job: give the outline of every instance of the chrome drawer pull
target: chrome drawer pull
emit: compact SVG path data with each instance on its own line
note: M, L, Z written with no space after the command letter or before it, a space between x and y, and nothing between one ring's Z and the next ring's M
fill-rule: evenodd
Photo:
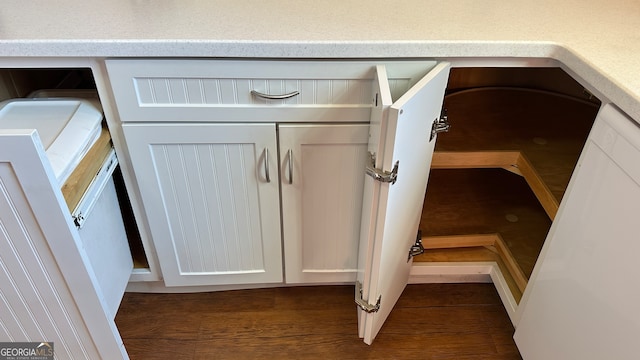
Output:
M253 90L251 90L251 94L257 97L265 99L274 100L279 100L291 98L296 96L299 95L299 91L294 91L290 93L284 94L274 95L270 94L266 94Z

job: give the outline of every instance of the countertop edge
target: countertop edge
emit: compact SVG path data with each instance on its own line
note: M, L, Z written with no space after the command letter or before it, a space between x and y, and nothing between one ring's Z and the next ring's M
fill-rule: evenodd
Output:
M415 40L355 41L307 41L199 40L169 39L155 40L151 39L133 40L119 39L100 40L92 39L52 40L15 39L11 40L0 40L0 58L8 59L25 58L149 58L168 57L198 58L307 59L405 59L422 58L445 59L469 59L473 58L482 60L501 59L546 59L556 61L567 70L598 92L603 101L611 101L630 116L640 123L640 94L636 94L613 76L567 45L549 41L473 41L455 40L419 41Z

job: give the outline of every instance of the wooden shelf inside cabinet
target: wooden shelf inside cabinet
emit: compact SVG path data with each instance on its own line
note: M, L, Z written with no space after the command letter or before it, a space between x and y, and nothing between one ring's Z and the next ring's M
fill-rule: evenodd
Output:
M65 201L70 212L74 211L106 159L113 147L110 134L107 128L103 127L99 137L66 181L61 188ZM119 203L123 216L123 220L134 264L134 268L147 269L149 266L140 236L126 192L120 168L116 168L113 174L113 180L116 184L116 192L118 193Z
M423 234L423 245L427 249L424 255L416 257L413 261L494 261L484 258L487 249L500 259L499 265L508 273L515 288L521 293L532 271L551 224L550 220L525 181L522 177L501 169L434 169L431 173L423 210L420 228Z
M452 128L451 132L438 137L432 168L503 168L524 176L549 216L553 219L598 110L597 104L550 92L520 88L490 88L465 90L450 94L445 99L445 105Z
M108 130L104 126L99 137L63 185L61 189L69 210L72 213L77 206L85 192L98 172L107 156L111 150L112 146L111 138Z
M517 279L517 275L513 274L508 266L495 247L486 245L487 246L464 247L444 248L430 249L418 256L414 257L414 262L429 262L433 263L442 262L457 262L493 262L497 263L516 302L520 302L524 289ZM526 278L523 285L526 287Z

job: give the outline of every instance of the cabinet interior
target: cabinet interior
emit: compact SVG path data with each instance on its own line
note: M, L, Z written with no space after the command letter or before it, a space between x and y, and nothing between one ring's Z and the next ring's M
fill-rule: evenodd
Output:
M80 93L95 100L99 101L94 78L90 68L33 69L25 69L0 69L0 101L18 98L40 97L44 94L53 94L59 90L80 90ZM105 122L103 124L103 130L101 136L62 186L61 189L68 208L72 212L80 201L83 194L89 186L95 175L112 147L111 138ZM145 268L149 267L142 243L119 166L114 172L113 177L125 227L134 262L135 268Z
M586 140L601 103L560 68L453 68L451 73L444 103L451 126L451 131L438 136L420 225L425 253L416 257L413 261L442 262L464 262L497 261L515 298L519 302Z

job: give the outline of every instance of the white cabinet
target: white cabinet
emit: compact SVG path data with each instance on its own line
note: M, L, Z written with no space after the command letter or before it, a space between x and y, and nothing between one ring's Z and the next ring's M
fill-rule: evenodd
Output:
M282 282L279 197L275 124L124 124L123 129L141 192L165 282L169 286Z
M516 330L515 339L523 357L528 360L551 359L581 360L610 358L615 359L635 359L638 355L637 337L640 332L640 316L635 309L640 301L640 290L635 285L640 274L636 265L637 255L640 251L638 216L640 212L640 130L637 124L609 105L603 108L599 114L555 222L545 243L541 256L522 301L522 316Z
M376 63L359 61L333 62L166 60L108 60L107 64L129 151L166 285L212 285L281 282L284 269L286 283L352 282L356 278L364 176L372 108L379 103L375 74ZM390 75L383 80L390 96L400 97L433 66L434 62L399 62L388 64ZM373 139L381 132L379 121L372 129ZM277 94L274 99L260 94ZM284 248L284 265L282 257L281 244Z
M360 335L370 344L406 286L411 265L409 250L415 241L435 140L433 129L439 119L450 64L432 62L296 62L149 60L115 60L106 62L130 155L166 286L236 284L282 282L283 267L287 283L351 282L358 279L356 300L363 310L360 315ZM383 298L377 312L370 312L379 298ZM280 257L284 243L284 260Z
M107 62L131 158L166 285L208 285L282 282L285 270L287 283L342 282L355 280L362 185L371 103L372 64L360 62L336 62L140 60L115 60ZM203 166L216 162L218 168L215 174ZM395 83L399 89L408 80L398 79ZM289 95L269 98L259 94ZM283 236L285 258L284 271L282 260ZM280 210L280 187L284 209ZM280 147L275 144L278 130Z
M282 215L286 278L287 283L355 281L360 213L368 131L368 125L279 125L280 147L276 147L276 129L274 124L124 124L123 128L151 225L152 233L163 270L165 282L168 286L239 284L282 282L279 185L282 187ZM280 152L280 167L276 156Z

